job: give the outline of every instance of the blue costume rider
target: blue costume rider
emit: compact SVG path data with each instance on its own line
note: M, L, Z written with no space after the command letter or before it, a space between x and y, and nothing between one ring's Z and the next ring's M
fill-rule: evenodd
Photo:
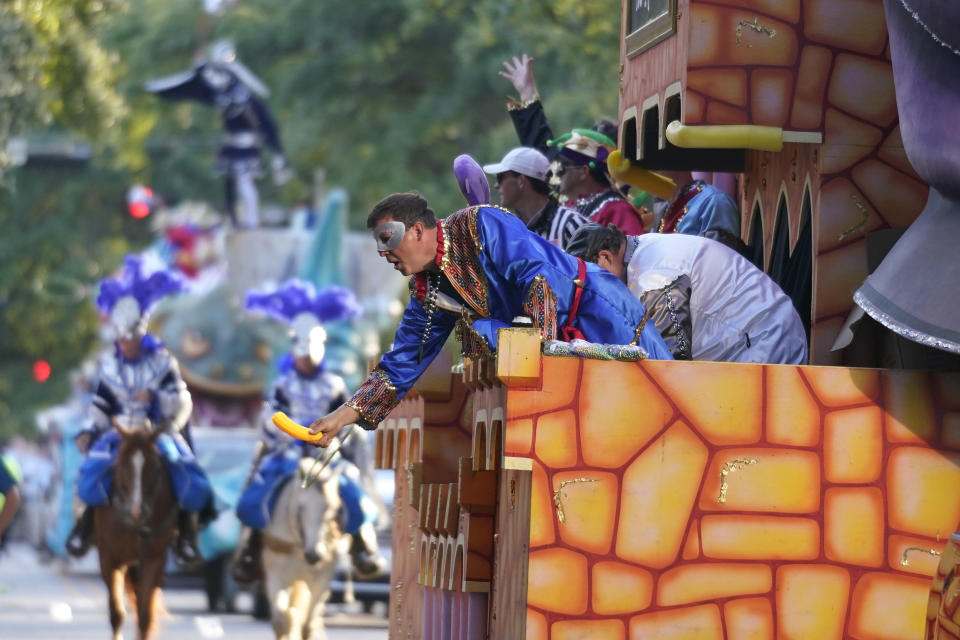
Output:
M178 363L155 336L146 333L147 315L151 306L162 297L182 290L183 283L177 274L163 270L145 276L140 257L127 255L123 277L101 281L97 305L102 312L107 313L116 336L115 344L99 356L97 386L90 407L90 425L76 436L77 446L87 453L78 473L78 496L87 506L67 539L67 552L79 557L89 549L93 525L93 507L109 504L112 486L113 466L120 438L114 426L115 421L130 426L143 425L145 420L165 432L157 438L157 447L164 461L180 510L178 516L178 535L174 548L177 559L187 566L202 560L196 545L195 513L202 510L204 517L212 517L212 493L209 481L197 462L189 445L188 424L192 408L191 397L180 374Z
M350 290L334 286L316 292L310 283L292 279L273 293L248 293L247 309L263 311L290 324L294 347L280 362L281 374L273 383L265 399L262 421L262 433L250 478L237 503L237 513L241 521L251 529L246 544L233 568L233 575L240 583L255 579L262 541L262 530L268 525L281 489L293 477L301 457L314 454L314 448L283 433L273 425L271 418L275 412L283 412L300 424L307 424L347 400L347 387L341 377L326 370L323 362L326 336L322 323L359 316L360 308ZM341 529L352 536L351 556L358 575L366 577L380 572L386 564L379 555L374 524L379 512L360 481L362 475L372 483L372 463L365 432L359 431L344 444L334 463L339 465L339 493L342 500Z

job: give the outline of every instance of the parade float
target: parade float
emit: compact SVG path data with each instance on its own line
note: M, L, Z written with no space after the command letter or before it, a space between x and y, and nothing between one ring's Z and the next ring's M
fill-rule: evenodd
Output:
M544 355L536 330L501 329L497 355L454 366L454 357L442 354L376 432L378 466L396 470L390 621L391 638L525 638L529 640L676 638L854 638L866 640L957 637L956 551L950 541L960 519L960 373L840 367L649 361L627 362ZM788 268L808 272L813 364L838 364L841 356L830 351L853 304L852 295L869 272L867 232L909 225L923 210L928 188L908 161L901 139L884 8L880 1L802 2L666 0L622 5L619 167L738 172L743 238L761 247L766 270Z

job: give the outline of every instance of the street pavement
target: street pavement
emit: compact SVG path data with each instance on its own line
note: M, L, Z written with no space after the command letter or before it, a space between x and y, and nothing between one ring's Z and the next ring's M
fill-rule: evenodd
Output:
M0 640L58 640L65 638L80 640L94 639L101 640L110 637L106 590L99 576L95 550L79 561L49 560L39 558L35 551L23 543L13 543L0 553ZM201 588L177 586L183 581L172 581L163 590L164 613L160 617L156 638L198 639L223 638L242 640L273 638L270 623L252 618L252 597L247 593L239 594L236 614L212 613L207 612L206 598ZM326 623L328 640L387 640L386 606L378 602L373 613L361 613L359 605L328 605ZM128 640L136 638L134 616L129 607L123 633Z

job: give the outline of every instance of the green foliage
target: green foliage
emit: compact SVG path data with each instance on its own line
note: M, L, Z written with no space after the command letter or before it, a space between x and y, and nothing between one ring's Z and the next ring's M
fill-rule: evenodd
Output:
M8 0L0 3L0 151L10 135L29 127L35 135L46 123L94 145L99 155L92 167L32 165L7 173L0 200L0 434L31 430L33 409L61 401L68 391L67 373L95 348L97 321L91 302L92 284L117 265L127 249L148 243L145 225L123 214L124 191L133 181L148 184L169 199L204 199L222 205L222 182L212 169L221 131L219 115L206 106L163 101L143 90L146 80L189 69L207 44L224 37L233 40L242 61L271 88L269 103L277 119L295 178L282 189L260 181L262 199L292 204L309 196L314 169L325 168L328 183L346 187L352 202L350 225L361 229L370 206L390 192L417 188L442 216L464 205L451 171L454 156L468 152L482 163L495 161L518 142L504 105L513 88L497 75L503 61L524 51L536 57L536 77L555 132L592 124L598 117L617 115L620 0L575 1L571 0L394 0L369 3L307 0L242 0L217 19L203 14L200 0ZM45 384L34 383L29 368L38 357L50 361L54 376Z
M9 172L10 188L0 192L0 278L0 436L32 431L34 409L61 401L69 390L68 373L96 348L99 323L92 302L95 282L118 264L131 242L146 243L148 239L144 223L135 221L123 212L126 175L97 165L81 169L74 165L31 165ZM37 359L49 361L53 374L45 384L34 381L30 369Z
M27 127L47 123L64 127L96 143L109 138L109 134L123 116L125 109L122 99L114 88L113 59L99 43L100 29L105 18L123 7L123 0L9 0L0 5L0 149L4 149L10 136L18 134ZM4 158L0 158L0 172L5 165Z
M306 197L314 168L323 167L330 183L346 186L353 201L352 226L360 228L370 206L391 191L419 189L441 213L463 206L451 172L453 157L468 152L484 163L499 159L517 140L504 105L513 88L497 74L504 59L525 51L537 57L537 76L547 110L557 130L590 125L601 115L616 116L620 1L584 3L570 0L511 3L489 0L406 0L374 3L244 0L217 20L203 15L196 0L131 0L131 9L115 20L104 41L121 59L121 84L132 107L124 157L151 185L170 184L176 197L197 197L197 192L222 201L214 184L197 179L207 173L216 150L220 123L214 111L201 105L174 104L144 95L140 88L145 80L189 68L202 45L223 37L233 40L241 59L271 87L270 104L281 126L281 135L297 177L279 192L261 180L265 198L276 198L288 204Z

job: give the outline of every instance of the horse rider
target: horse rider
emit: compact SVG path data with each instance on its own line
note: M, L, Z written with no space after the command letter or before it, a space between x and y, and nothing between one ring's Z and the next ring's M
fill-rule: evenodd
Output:
M127 255L122 276L101 280L96 302L98 309L109 316L110 327L115 333L115 344L101 354L98 364L98 378L90 409L90 424L76 436L77 447L87 454L78 472L78 496L87 506L66 541L66 551L77 557L84 555L91 545L94 507L109 504L112 481L112 469L120 438L113 424L135 427L147 421L166 431L157 439L157 445L166 466L179 507L177 518L178 533L174 546L175 557L183 566L192 566L202 560L196 541L198 511L203 520L213 519L213 501L209 481L196 461L189 443L189 420L192 409L191 396L181 376L177 361L156 337L146 331L148 314L154 303L169 294L180 292L184 285L178 274L162 269L146 275L141 257Z
M232 576L241 583L255 580L262 543L262 531L268 524L281 488L294 474L301 457L310 453L303 443L283 433L272 424L271 416L280 410L301 424L307 424L342 403L348 397L346 384L341 377L327 370L324 363L326 334L322 324L358 316L360 308L352 292L341 287L331 286L317 292L309 282L293 279L272 293L248 292L247 309L263 311L289 324L293 346L278 364L281 372L265 398L261 438L248 481L238 501L237 512L240 519L249 529L246 542L233 567ZM339 492L343 505L341 529L352 536L350 554L358 577L371 577L384 570L386 562L379 553L374 524L379 513L363 484L372 488L372 462L364 432L359 430L343 445L339 455Z

